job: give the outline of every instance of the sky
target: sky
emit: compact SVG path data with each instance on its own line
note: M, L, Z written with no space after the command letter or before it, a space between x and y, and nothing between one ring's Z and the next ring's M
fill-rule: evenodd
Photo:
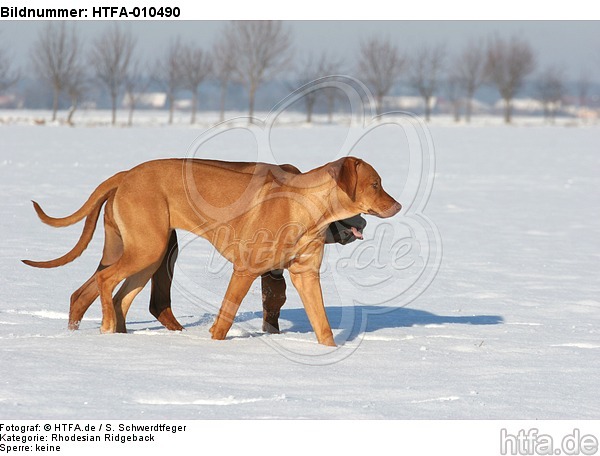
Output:
M590 74L593 80L600 81L600 21L421 21L324 21L311 20L307 21L285 21L293 32L296 56L302 58L311 52L318 53L325 49L332 55L338 55L351 65L361 40L374 36L388 37L407 53L421 46L443 43L450 54L459 50L470 40L483 40L495 34L505 37L516 35L528 41L537 53L539 69L551 65L563 66L569 78L576 79L584 70ZM225 21L119 21L122 26L129 29L137 36L139 50L151 61L163 51L171 40L178 36L185 40L194 40L209 48L224 25ZM30 49L44 21L8 21L0 21L0 41L20 64L28 65ZM78 21L76 26L89 43L109 25L109 21Z

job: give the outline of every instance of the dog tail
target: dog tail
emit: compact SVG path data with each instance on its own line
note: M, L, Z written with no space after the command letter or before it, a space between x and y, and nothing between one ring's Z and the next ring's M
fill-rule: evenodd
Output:
M68 216L61 218L56 218L48 216L37 202L32 201L35 211L42 222L54 227L64 227L72 225L78 222L88 215L95 209L98 204L101 204L108 199L108 196L112 190L116 189L122 180L125 172L120 172L100 184L92 193L83 206L74 213Z
M38 215L43 222L52 226L59 227L69 226L81 220L83 218L87 216L82 233L76 245L67 253L59 258L47 261L41 261L21 260L27 265L40 268L52 268L64 265L74 260L82 254L89 244L93 236L102 206L110 196L115 191L122 179L124 173L118 173L101 184L92 194L81 208L72 215L62 218L53 218L46 215L38 204L34 202L34 207Z
M102 206L105 200L101 200L97 205L93 207L86 219L82 233L76 245L67 253L59 258L47 261L42 261L22 260L23 263L30 266L40 268L52 268L64 265L74 260L82 254L89 244L93 236Z

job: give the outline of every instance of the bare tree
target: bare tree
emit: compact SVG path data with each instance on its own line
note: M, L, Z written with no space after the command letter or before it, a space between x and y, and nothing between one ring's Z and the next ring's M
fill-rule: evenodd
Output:
M329 100L330 87L326 87L318 90L311 90L311 85L318 83L320 78L333 75L339 72L340 63L325 52L323 52L318 59L311 53L300 65L297 78L294 87L289 86L291 91L299 87L305 87L307 90L303 95L302 99L305 105L306 117L306 123L312 123L312 116L316 103L321 95ZM331 101L335 103L335 97ZM331 114L333 110L332 105Z
M487 51L486 66L486 73L491 83L496 86L504 103L504 119L506 123L510 123L512 115L512 100L524 84L525 79L535 68L535 59L533 51L527 42L522 40L517 37L513 37L509 40L504 40L496 36L489 43Z
M69 74L65 83L65 90L69 98L71 103L66 120L68 124L73 125L72 118L79 105L79 104L89 88L88 84L89 82L85 71L85 67L82 62L79 62L72 70Z
M116 22L112 27L108 28L100 37L94 41L90 58L90 62L95 70L96 76L107 88L111 100L112 114L112 124L116 124L116 119L117 99L125 83L128 71L136 43L134 38L130 32L122 30Z
M253 118L256 93L261 84L271 79L290 65L292 44L291 33L280 21L232 21L226 31L227 38L232 44L235 51L235 61L234 72L236 80L244 86L248 92L249 100L249 117Z
M166 93L169 112L168 124L173 124L174 109L176 93L182 86L180 62L181 58L182 45L180 39L178 38L170 43L163 58L158 60L155 65L154 78L156 82L160 85Z
M554 123L554 121L557 111L565 95L564 70L557 67L548 67L543 71L538 80L535 87L538 100L542 103L545 118Z
M431 47L423 47L418 50L411 62L409 74L409 81L412 87L418 91L424 102L425 116L426 121L430 121L431 107L431 102L434 95L439 87L444 62L445 50L443 46L439 45Z
M451 73L448 77L445 83L444 88L445 93L448 100L451 106L452 111L455 123L460 121L460 113L463 103L462 93L462 89L461 85L462 81L460 77L454 73Z
M194 124L196 120L196 114L198 102L198 93L199 87L211 73L212 67L210 56L201 48L190 44L181 46L179 61L181 84L182 88L186 89L192 93L192 101L191 124Z
M147 75L148 72L143 70L140 61L135 61L131 66L125 81L125 86L126 102L129 109L127 126L133 126L133 118L134 112L137 106L146 93L150 84L150 79Z
M581 72L576 82L577 91L578 99L578 103L580 107L585 107L587 103L587 100L591 86L591 79L590 74L588 70L584 69Z
M376 100L377 112L381 114L383 99L391 90L398 79L405 66L407 59L400 52L397 47L388 39L373 38L361 43L358 58L358 69L359 76L368 87L373 91Z
M303 89L302 98L301 98L304 103L306 115L306 122L311 124L314 107L317 100L317 92L310 87L314 85L314 81L320 77L320 71L318 67L318 63L315 59L314 54L310 53L307 58L299 63L299 68L297 77L293 83L291 82L286 84L291 92L292 91L301 88Z
M467 122L470 122L473 108L473 101L475 93L485 80L485 50L483 45L479 42L471 41L466 46L455 61L453 72L461 88L464 92L466 100L465 118Z
M60 93L65 89L69 76L78 65L78 61L80 57L80 49L81 45L79 37L74 26L68 31L65 22L49 22L41 31L33 47L31 57L35 69L42 79L49 81L53 90L52 121L56 120Z
M343 92L339 89L335 87L326 87L324 91L326 102L327 111L328 119L328 123L333 123L333 119L334 113L336 109L336 102L343 99Z
M20 76L18 70L13 69L13 65L12 60L8 53L4 48L0 48L0 93L2 93L18 82Z
M335 87L326 87L324 91L326 102L328 118L328 123L333 123L333 116L335 109L336 102L342 99L343 92L339 89ZM329 76L334 76L342 73L342 68L344 64L342 59L331 57L328 56L323 72Z
M235 45L228 27L221 37L215 44L212 51L213 69L213 73L218 80L220 85L220 121L222 122L225 116L226 98L229 84L234 75L236 59L235 52Z

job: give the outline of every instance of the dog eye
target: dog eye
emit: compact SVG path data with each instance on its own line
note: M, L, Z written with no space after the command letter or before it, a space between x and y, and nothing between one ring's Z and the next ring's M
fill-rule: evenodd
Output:
M380 183L376 182L372 184L372 187L377 190L379 188L379 184Z

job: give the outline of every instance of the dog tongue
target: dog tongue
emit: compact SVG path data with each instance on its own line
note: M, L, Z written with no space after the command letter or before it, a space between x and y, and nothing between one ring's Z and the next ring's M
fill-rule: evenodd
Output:
M351 227L352 232L354 236L358 239L363 239L363 235L355 226Z

